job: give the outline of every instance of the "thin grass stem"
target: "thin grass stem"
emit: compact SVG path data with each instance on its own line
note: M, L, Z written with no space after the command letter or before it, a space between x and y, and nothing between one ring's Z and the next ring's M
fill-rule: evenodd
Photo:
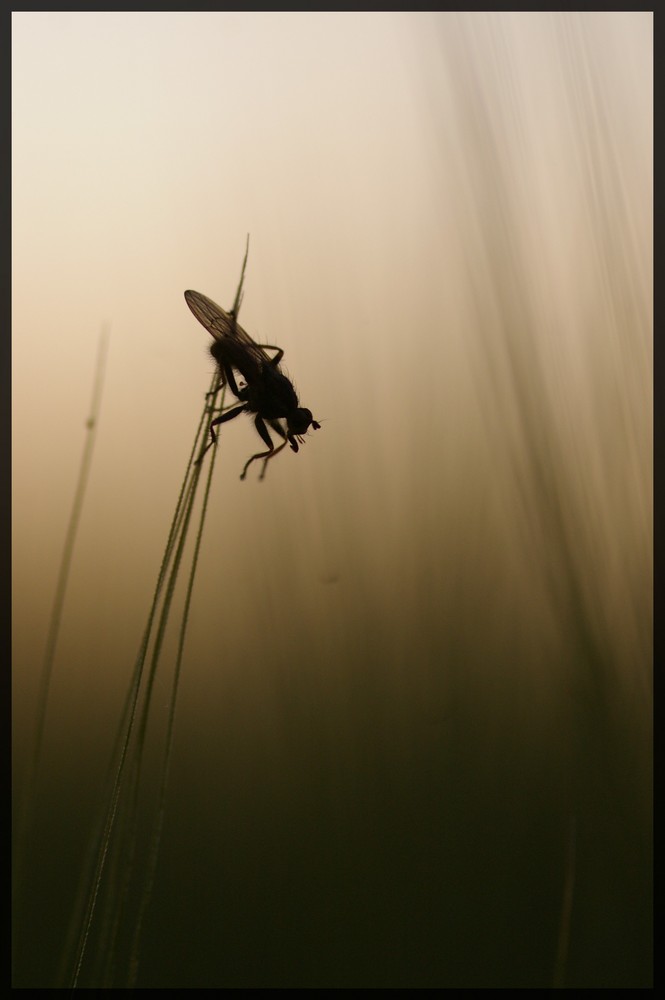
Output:
M29 757L14 834L13 879L15 899L20 900L20 892L29 848L28 839L36 806L37 786L42 754L52 676L74 550L93 458L103 391L110 333L107 326L103 326L99 337L91 402L86 423L86 435L56 583L39 683L33 746Z
M121 915L128 901L138 849L141 773L154 687L161 658L202 466L193 460L206 432L206 422L220 386L219 375L215 373L197 431L169 532L147 623L122 713L114 757L117 761L105 819L96 842L94 869L85 905L78 906L79 913L85 908L79 935L71 987L78 987L107 864L112 856L122 874L120 891L109 890L108 911L102 922L103 947L99 950L105 961L106 968L102 980L113 979ZM165 746L162 758L156 813L148 850L148 863L133 929L129 961L129 984L135 983L138 970L140 937L154 883L164 822L173 740L177 696L186 632L214 465L215 447L210 464L185 597L169 704ZM249 242L249 236L233 308L235 315L240 309ZM120 835L115 837L122 795L128 809ZM146 677L145 666L151 641L150 666ZM131 758L131 775L125 772ZM129 752L134 737L134 749Z

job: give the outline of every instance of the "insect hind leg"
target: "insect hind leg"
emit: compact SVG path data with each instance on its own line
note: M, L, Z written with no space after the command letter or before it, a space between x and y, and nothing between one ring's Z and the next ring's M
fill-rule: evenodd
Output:
M194 464L196 465L200 464L203 458L211 446L216 443L217 437L214 428L218 425L232 419L241 413L246 411L247 407L246 404L240 406L236 406L231 409L225 408L225 411L210 424L209 430L211 439L196 460Z

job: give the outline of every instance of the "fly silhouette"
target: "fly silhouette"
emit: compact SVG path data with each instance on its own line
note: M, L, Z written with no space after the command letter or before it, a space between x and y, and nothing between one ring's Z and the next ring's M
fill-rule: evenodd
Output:
M210 426L211 439L197 461L201 461L206 451L216 440L215 428L243 413L255 414L254 421L255 428L268 449L251 456L246 463L240 477L244 481L250 464L259 458L265 460L259 479L264 478L268 461L276 456L288 443L296 454L310 425L315 429L321 428L309 409L300 406L296 392L290 380L281 370L280 363L285 351L275 346L257 344L237 322L240 295L231 312L227 312L206 296L196 291L189 290L184 293L187 304L196 318L215 339L209 351L219 367L220 379L219 389L226 385L241 404L227 410L213 420ZM269 428L284 440L278 447L274 445ZM242 376L243 383L239 386L235 372Z

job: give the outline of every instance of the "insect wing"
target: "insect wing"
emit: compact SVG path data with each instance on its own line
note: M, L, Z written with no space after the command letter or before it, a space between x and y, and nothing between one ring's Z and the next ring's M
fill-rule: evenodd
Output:
M232 314L228 313L213 301L201 293L189 290L184 293L187 304L196 318L209 332L218 341L233 340L244 346L257 362L261 363L270 362L270 358L267 354L236 321Z
M237 336L236 332L242 329L233 321L233 317L210 299L200 293L189 290L184 293L186 301L190 309L199 322L208 330L215 339L219 340L225 337Z

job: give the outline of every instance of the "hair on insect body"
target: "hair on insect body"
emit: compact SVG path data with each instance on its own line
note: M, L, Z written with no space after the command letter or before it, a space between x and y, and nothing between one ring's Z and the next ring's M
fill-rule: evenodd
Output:
M309 409L301 407L293 384L280 368L280 362L284 354L283 349L274 346L257 344L237 322L239 295L232 311L227 312L203 294L189 290L184 293L186 302L194 315L213 337L210 353L218 366L220 381L218 389L227 385L240 404L227 410L213 420L210 426L210 441L196 461L200 462L208 449L216 440L215 428L243 413L254 414L254 426L268 449L251 456L246 463L240 477L244 481L251 462L263 458L263 466L259 478L264 478L268 461L276 456L288 444L296 454L310 425L313 429L321 428ZM284 440L276 448L270 434L270 429ZM243 384L237 384L236 371L242 376ZM275 352L273 357L267 352Z

